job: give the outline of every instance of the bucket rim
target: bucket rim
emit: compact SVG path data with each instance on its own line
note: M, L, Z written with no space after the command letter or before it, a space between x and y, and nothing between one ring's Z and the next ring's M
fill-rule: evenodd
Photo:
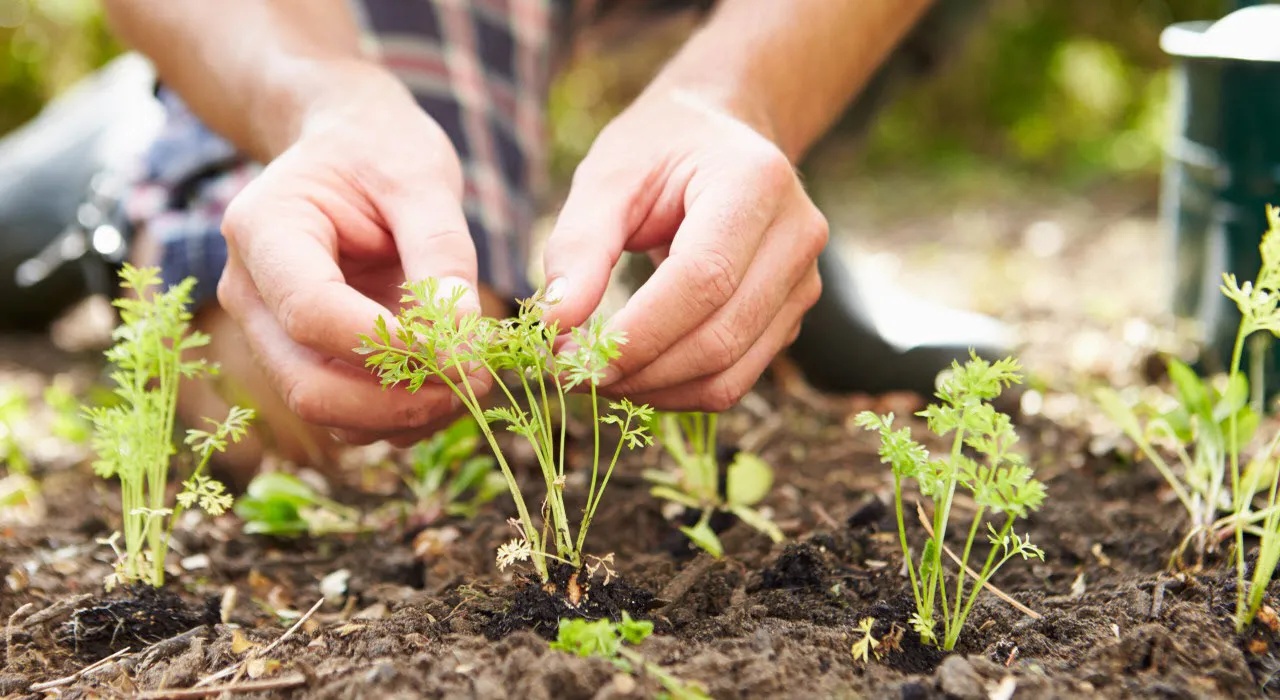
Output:
M1229 51L1216 51L1204 37L1205 32L1216 23L1209 20L1197 20L1176 23L1168 26L1161 32L1159 43L1161 49L1167 54L1175 57L1184 58L1235 61L1258 63L1280 63L1280 58L1267 58L1241 53L1233 53Z

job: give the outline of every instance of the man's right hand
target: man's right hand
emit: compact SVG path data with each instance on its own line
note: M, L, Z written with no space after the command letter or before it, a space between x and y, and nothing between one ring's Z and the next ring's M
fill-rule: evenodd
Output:
M228 262L218 289L219 302L242 328L259 363L288 407L304 422L332 430L344 441L363 444L385 439L402 446L416 442L456 415L460 407L449 388L428 382L415 395L401 389L383 390L355 352L359 334L370 332L378 316L394 317L405 279L441 278L446 294L462 284L469 290L460 307L460 313L479 313L476 255L461 205L463 184L460 164L449 138L392 76L371 65L353 68L341 77L352 89L327 105L318 104L299 121L296 140L232 201L222 227L228 244Z

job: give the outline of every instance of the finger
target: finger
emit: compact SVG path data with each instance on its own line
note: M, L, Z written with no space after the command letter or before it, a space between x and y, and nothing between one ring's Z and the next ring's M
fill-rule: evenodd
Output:
M477 255L459 199L446 189L437 187L421 190L406 186L387 196L379 206L381 214L391 228L406 279L410 281L421 281L433 278L439 282L438 294L449 299L460 286L465 290L458 304L457 313L479 313L481 309L477 278Z
M362 361L354 351L360 334L370 332L379 315L393 317L386 308L361 294L348 285L337 263L337 233L331 220L306 198L296 197L268 201L261 199L271 190L251 185L234 200L224 216L223 231L230 249L234 250L252 281L253 287L288 339L325 356L342 359L358 366Z
M598 164L606 161L592 152L575 172L569 193L544 248L543 260L548 296L554 302L547 311L546 320L559 323L561 329L579 326L596 310L607 288L614 268L630 240L647 230L674 229L678 222L678 211L657 211L660 181L635 170L609 172Z
M694 331L733 299L758 251L762 237L774 220L776 209L746 195L759 189L725 181L698 196L675 234L669 255L608 324L612 329L623 332L627 339L621 355L609 369L602 386L607 386L622 377L630 376L647 366L681 339Z
M243 329L249 344L277 392L296 415L307 423L333 428L373 432L406 431L428 426L440 416L454 413L458 407L457 399L448 388L425 384L416 394L394 388L383 389L367 370L327 358L294 342L285 332L265 304L253 291L239 262L234 260L228 264L219 288L219 300Z
M727 411L739 402L754 386L761 375L781 350L794 341L799 332L799 324L787 326L779 318L737 364L722 373L702 378L677 386L629 396L630 400L638 404L647 404L661 411L696 411L719 412ZM619 398L609 390L608 395Z
M727 370L739 362L749 350L767 331L772 324L780 324L784 327L798 326L804 315L818 299L822 287L815 265L811 262L792 275L774 269L769 256L765 254L753 265L741 292L723 309L689 336L680 340L667 352L636 374L613 385L612 390L625 395L639 394L682 384Z

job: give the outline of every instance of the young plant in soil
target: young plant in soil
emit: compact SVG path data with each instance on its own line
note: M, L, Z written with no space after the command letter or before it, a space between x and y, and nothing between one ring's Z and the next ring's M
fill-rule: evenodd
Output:
M893 429L894 415L881 416L866 410L856 417L857 425L880 434L882 461L891 465L894 479L894 501L900 541L912 586L916 612L909 622L924 641L952 651L983 585L1007 562L1014 557L1043 559L1043 551L1013 531L1015 521L1040 507L1046 494L1043 485L1034 479L1031 470L1013 449L1018 439L1009 416L998 411L990 404L1007 386L1021 382L1020 367L1012 357L992 364L974 355L963 367L957 361L937 392L939 400L917 414L926 418L931 431L939 437L951 436L950 451L934 458L923 445L913 439L909 428ZM952 590L948 591L948 577L943 555L955 493L961 488L969 492L978 509L968 530ZM915 481L922 496L932 502L933 536L924 541L918 564L913 558L906 534L903 486L908 479ZM971 585L966 590L968 562L987 515L1002 516L1000 528L985 523L990 550ZM941 637L936 628L939 615L943 626Z
M207 376L217 369L202 360L183 360L184 352L206 345L209 337L189 330L191 315L187 309L194 280L189 279L163 292L154 291L161 284L158 269L125 266L121 273L122 285L135 294L115 301L123 323L112 333L115 343L105 354L114 367L111 376L118 402L110 406L87 409L86 414L93 426L92 446L97 455L93 470L103 478L118 478L121 485L124 548L117 547L118 532L109 540L119 556L116 569L106 585L142 583L158 588L164 584L166 559L173 525L184 509L197 506L214 516L223 513L233 501L222 485L204 473L212 456L243 437L254 411L234 406L222 422L211 421L212 430L188 430L185 443L191 450L197 465L170 506L167 499L172 457L178 452L174 442L175 414L180 380Z
M1170 357L1166 366L1175 392L1169 406L1146 405L1130 406L1118 391L1101 387L1095 394L1098 405L1150 459L1165 479L1189 517L1189 529L1171 558L1171 565L1180 566L1188 547L1192 548L1198 563L1203 564L1206 555L1214 552L1218 539L1213 534L1230 524L1217 516L1220 511L1232 511L1236 481L1229 479L1228 455L1251 439L1259 423L1259 416L1248 404L1248 386L1244 375L1234 374L1221 384L1202 379L1186 364ZM1155 445L1167 446L1177 457L1176 469L1162 455Z
M643 673L655 677L667 692L659 696L680 700L704 700L710 697L701 687L678 679L657 664L648 661L638 652L626 646L640 644L653 633L653 623L649 621L635 621L624 611L620 622L604 619L589 621L582 619L560 619L557 639L550 644L550 648L583 657L601 658L610 662L623 673L632 674Z
M30 475L30 464L18 439L20 428L30 414L26 397L16 388L0 386L0 467L5 468L0 479L0 522L8 520L29 520L42 510L39 483Z
M549 302L542 293L522 302L516 317L499 321L476 314L457 314L462 290L445 294L434 280L405 284L404 306L392 327L380 316L373 336L361 336L360 351L385 386L405 385L412 393L431 380L449 387L478 424L495 456L519 514L515 524L521 536L499 548L497 559L501 569L518 561L530 561L544 584L552 578L549 562L558 562L580 571L586 562L583 551L588 530L623 448L640 448L652 443L647 429L653 410L624 400L610 403L603 413L597 386L610 362L618 356L623 336L606 330L600 317L571 332L571 349L557 353L555 349L560 328L544 320L544 308ZM553 418L564 415L568 393L581 388L589 394L592 415L593 445L587 501L576 532L564 500L566 429L563 419L557 431ZM541 473L544 492L541 518L536 521L490 424L501 424L531 445ZM482 382L492 381L504 405L486 410L480 398ZM603 443L601 427L616 424L619 438L611 451ZM504 371L513 375L512 389L502 381Z
M1280 334L1280 209L1268 206L1269 227L1260 244L1262 264L1256 281L1239 283L1233 274L1224 274L1221 292L1238 306L1241 317L1225 382L1220 385L1199 377L1187 366L1171 358L1167 367L1177 395L1176 406L1145 421L1114 390L1102 389L1095 394L1100 405L1156 466L1191 517L1191 529L1173 556L1180 562L1182 553L1193 541L1199 560L1214 549L1220 532L1233 536L1237 579L1236 626L1242 632L1257 615L1276 566L1280 563L1280 467L1274 459L1280 432L1241 470L1241 450L1251 442L1259 425L1262 401L1265 396L1264 373L1256 367L1251 382L1242 369L1246 343ZM1251 580L1247 573L1245 533L1260 537L1259 553ZM1155 440L1172 445L1183 470L1176 472L1153 446ZM1254 498L1265 489L1266 507L1254 510Z
M717 446L717 414L689 413L659 413L651 428L654 438L676 464L672 471L645 470L643 476L653 484L651 495L701 513L697 524L679 528L693 543L718 559L723 555L723 547L710 522L716 512L728 513L777 542L784 540L783 532L772 521L754 507L767 496L773 481L773 470L764 460L753 454L737 450L722 479Z
M245 494L235 503L234 512L245 522L243 532L252 535L290 536L304 535L318 536L361 532L367 529L362 523L359 511L324 497L311 486L295 476L280 472L266 472L258 475L249 483Z
M465 416L412 449L408 473L403 473L402 477L414 497L413 514L416 521L427 524L449 517L473 518L482 507L507 489L506 481L492 456L485 454L475 454L483 438L482 432L474 420Z
M1250 624L1261 608L1266 591L1280 558L1280 470L1273 460L1280 433L1273 438L1248 472L1241 476L1239 448L1244 441L1238 432L1237 417L1232 413L1230 433L1239 437L1229 442L1230 471L1234 496L1232 500L1232 527L1234 532L1237 576L1237 600L1236 617L1237 629L1242 631ZM1238 306L1241 317L1230 366L1230 381L1244 383L1241 366L1245 342L1258 332L1280 337L1280 209L1269 205L1267 211L1269 227L1260 244L1262 264L1256 282L1239 285L1234 275L1225 274L1221 291ZM1246 570L1244 536L1246 525L1260 521L1261 525L1259 551L1252 578L1246 587ZM1264 471L1269 472L1270 481L1265 508L1259 511L1252 510L1254 496L1258 492ZM1265 392L1263 371L1254 371L1254 402L1261 402Z

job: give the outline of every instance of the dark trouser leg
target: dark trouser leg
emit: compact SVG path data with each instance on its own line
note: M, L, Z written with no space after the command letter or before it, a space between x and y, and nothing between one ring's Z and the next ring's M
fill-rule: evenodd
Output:
M815 387L826 391L879 393L900 390L932 393L937 374L956 360L964 361L971 349L988 358L1007 352L1007 334L999 324L983 316L927 305L883 290L869 289L859 283L831 246L819 259L819 271L824 283L824 293L805 319L800 335L788 353ZM955 52L964 35L976 25L982 14L982 3L974 0L939 0L881 68L836 129L842 138L863 135L883 106L903 87L927 76Z

